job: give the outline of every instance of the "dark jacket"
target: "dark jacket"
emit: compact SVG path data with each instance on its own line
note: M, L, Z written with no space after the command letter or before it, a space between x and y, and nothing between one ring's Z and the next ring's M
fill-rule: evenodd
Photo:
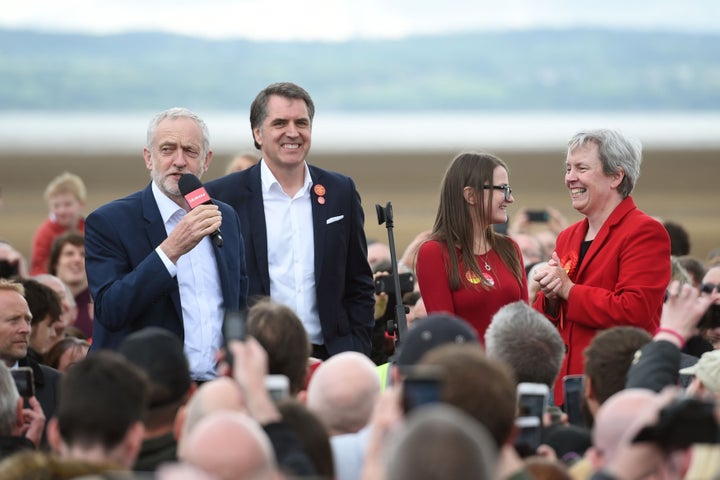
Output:
M641 348L636 354L628 373L625 388L644 388L659 392L668 385L677 385L678 381L681 358L681 352L672 342L662 341L652 341Z
M22 436L4 436L0 436L0 460L4 459L20 451L27 450L35 450L35 445L29 440Z
M141 450L137 458L133 469L136 471L155 471L163 463L177 461L177 442L172 431L160 436L146 439L142 442Z
M314 187L310 190L313 222L315 276L318 311L325 345L330 355L349 350L371 355L371 331L374 324L374 289L371 270L367 260L367 247L364 229L364 214L354 182L349 177L312 166L308 166ZM231 174L207 183L206 187L211 196L232 206L238 213L243 233L249 282L249 297L270 296L270 283L268 263L266 222L261 183L261 165L257 164L249 169Z
M95 311L91 351L103 348L115 349L128 334L148 326L158 326L174 332L180 339L184 339L184 329L177 278L170 275L155 249L168 236L150 184L144 190L102 206L90 214L86 221L85 245L86 249L86 269ZM230 311L246 307L247 282L242 237L237 216L229 206L218 203L222 215L223 249L213 244L225 308Z

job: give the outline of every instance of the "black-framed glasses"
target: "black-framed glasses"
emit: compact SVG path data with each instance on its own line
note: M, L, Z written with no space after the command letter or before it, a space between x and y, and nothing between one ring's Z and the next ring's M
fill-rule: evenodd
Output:
M720 292L720 284L706 283L705 283L701 285L701 292L705 293L710 294L716 289Z
M485 189L504 190L504 198L506 201L510 201L510 198L512 194L512 190L510 186L508 185L485 185L484 184L483 189Z

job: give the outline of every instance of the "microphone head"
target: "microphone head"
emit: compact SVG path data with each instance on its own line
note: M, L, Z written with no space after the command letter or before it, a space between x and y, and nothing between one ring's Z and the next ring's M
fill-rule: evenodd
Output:
M207 192L198 178L192 174L188 173L183 175L182 175L178 182L178 186L181 193L184 197L191 209L199 205L212 202Z
M186 173L180 177L178 183L178 187L182 195L185 196L203 186L198 177L190 173Z

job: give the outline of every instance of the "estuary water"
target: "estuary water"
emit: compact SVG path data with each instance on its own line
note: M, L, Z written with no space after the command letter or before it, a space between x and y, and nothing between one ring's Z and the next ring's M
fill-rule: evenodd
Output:
M616 128L640 140L645 148L660 149L720 149L720 112L513 112L509 113L491 112L331 112L317 111L313 128L313 152L421 151L474 149L563 150L568 138L579 129L598 128ZM137 152L143 145L147 125L154 112L109 113L61 112L22 112L0 111L0 147L6 152L41 153L45 152L122 153ZM208 111L198 111L208 124L213 148L216 152L231 152L252 147L248 115L243 113Z

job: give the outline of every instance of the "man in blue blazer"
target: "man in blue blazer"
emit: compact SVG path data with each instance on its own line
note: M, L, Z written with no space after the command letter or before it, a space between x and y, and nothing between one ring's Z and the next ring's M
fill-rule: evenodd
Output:
M374 303L372 273L367 260L367 248L364 230L364 215L354 182L349 177L308 165L305 159L310 149L314 105L309 93L293 83L277 83L269 86L259 93L251 106L250 121L256 148L261 150L263 160L249 169L228 175L206 184L210 194L235 208L239 215L244 235L250 297L266 296L293 309L302 320L313 345L313 356L323 359L340 352L350 350L370 354Z
M235 310L246 307L248 281L239 219L232 208L222 203L204 204L190 209L178 186L179 177L187 173L200 177L212 160L207 126L197 115L183 108L173 108L158 114L149 125L144 156L147 169L151 172L152 181L144 190L102 206L89 215L86 222L86 269L95 312L94 318L92 350L105 348L114 349L130 333L151 325L166 328L183 340L193 379L200 381L216 377L214 354L222 344L222 322L225 310ZM211 241L209 235L221 228L224 244L220 248Z

